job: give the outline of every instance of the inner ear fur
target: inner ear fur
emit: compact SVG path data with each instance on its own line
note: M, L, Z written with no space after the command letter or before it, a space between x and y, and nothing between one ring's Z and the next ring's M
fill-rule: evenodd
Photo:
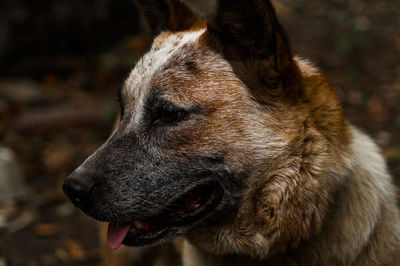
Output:
M187 30L194 26L197 23L203 19L193 11L193 10L180 0L136 0L146 20L150 30L153 36L157 35L163 31L170 31L174 32Z
M297 98L299 93L300 73L293 59L288 36L278 20L274 9L270 1L264 0L253 0L249 1L239 0L219 0L217 4L217 10L215 16L208 22L207 39L210 45L223 54L226 59L230 62L236 73L246 84L261 101L265 93L274 94L281 89L285 92Z

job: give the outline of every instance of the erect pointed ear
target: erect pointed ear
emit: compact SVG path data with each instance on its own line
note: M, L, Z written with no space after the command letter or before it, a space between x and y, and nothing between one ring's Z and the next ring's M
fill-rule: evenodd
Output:
M200 20L202 19L197 15L181 0L136 0L139 6L142 10L151 31L154 36L165 30L174 31L181 31L186 30L190 28Z
M278 87L293 87L298 82L299 72L292 55L288 38L286 33L278 20L274 9L269 0L219 0L217 3L217 10L216 14L212 20L208 22L208 40L210 45L221 52L224 56L232 65L237 75L252 89L256 89L260 95L266 88L275 89ZM288 82L292 84L285 84Z

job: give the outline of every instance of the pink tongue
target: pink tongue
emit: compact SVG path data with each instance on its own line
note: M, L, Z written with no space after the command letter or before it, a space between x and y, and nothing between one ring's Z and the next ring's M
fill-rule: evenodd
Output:
M131 229L133 225L127 224L117 224L109 223L108 230L108 238L107 243L108 247L112 249L112 250L116 250L119 248L127 234Z

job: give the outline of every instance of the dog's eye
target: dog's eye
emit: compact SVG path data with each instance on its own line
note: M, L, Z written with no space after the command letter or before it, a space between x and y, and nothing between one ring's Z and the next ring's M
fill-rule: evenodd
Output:
M183 117L184 116L184 112L180 110L178 110L168 106L161 108L159 115L160 120L165 123L172 123L180 121Z

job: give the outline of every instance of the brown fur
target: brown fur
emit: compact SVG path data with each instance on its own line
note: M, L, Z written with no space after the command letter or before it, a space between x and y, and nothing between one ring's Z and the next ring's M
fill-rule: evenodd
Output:
M138 104L138 96L132 96L129 91L145 73L152 73L148 83L141 83L145 96L156 88L164 88L163 97L171 102L186 106L200 106L206 113L171 129L172 134L179 135L179 145L165 152L170 157L176 158L188 154L222 154L230 167L247 177L236 212L231 219L222 220L218 226L194 228L186 233L182 251L182 265L400 265L400 220L393 187L382 159L374 144L365 136L347 122L336 90L317 69L305 61L292 55L287 36L277 20L273 9L268 1L255 0L248 3L237 1L230 8L228 1L221 1L217 14L207 25L192 13L180 12L186 9L181 2L169 1L169 19L167 30L155 39L151 53L171 41L174 48L188 35L203 28L204 32L196 41L185 44L154 72L149 72L143 60L138 67L144 69L128 79L123 94L128 105ZM242 36L250 30L246 24L247 15L251 15L255 7L260 8L256 16L267 14L263 23L268 26L263 36L258 32L249 34L257 42L250 42ZM134 109L126 111L135 116Z

